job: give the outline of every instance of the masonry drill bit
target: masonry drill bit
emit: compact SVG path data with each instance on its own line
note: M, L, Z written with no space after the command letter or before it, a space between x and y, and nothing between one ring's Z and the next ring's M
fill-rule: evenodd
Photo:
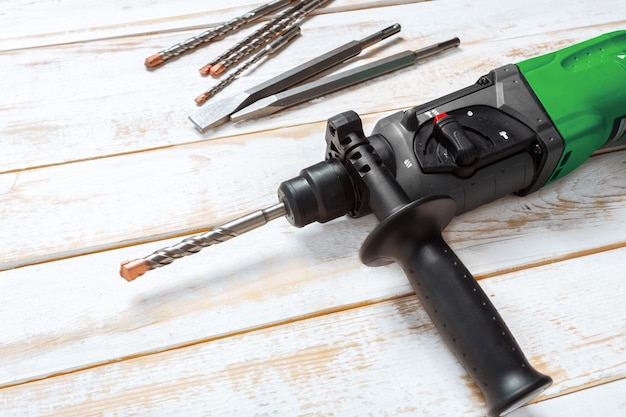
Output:
M150 270L165 266L180 258L197 253L205 247L224 242L242 234L260 227L266 224L270 221L286 215L287 211L285 204L281 202L267 208L253 212L241 217L216 227L204 233L190 237L173 246L160 249L147 257L123 262L120 268L120 275L129 282L137 278Z
M296 20L307 14L316 8L328 2L330 0L300 0L297 4L279 13L276 17L247 37L214 59L208 64L204 66L199 70L202 75L219 75L226 70L225 61L230 65L240 60L285 31L291 26L295 24ZM247 45L253 45L253 48Z
M330 93L411 65L419 60L444 51L449 48L455 47L460 44L460 40L456 37L447 41L431 45L416 51L409 50L333 75L328 76L312 82L298 86L262 99L234 113L230 117L232 121L247 120L270 115L284 109L322 96Z
M267 55L273 54L279 51L297 37L300 33L300 26L294 26L277 38L248 60L233 73L223 80L197 97L195 101L199 106L236 80L239 75Z
M283 7L295 0L274 0L268 3L246 13L227 22L205 31L196 36L191 37L182 42L176 44L145 59L145 66L149 68L154 68L181 54L192 50L205 43L212 41L238 29L243 25L256 21L262 17Z
M286 30L292 26L297 25L309 15L313 10L326 4L329 0L317 0L308 4L296 11L286 19L268 30L265 34L252 39L247 43L227 57L211 67L210 73L215 76L219 75L233 66L268 42L274 37ZM272 31L276 34L271 35Z

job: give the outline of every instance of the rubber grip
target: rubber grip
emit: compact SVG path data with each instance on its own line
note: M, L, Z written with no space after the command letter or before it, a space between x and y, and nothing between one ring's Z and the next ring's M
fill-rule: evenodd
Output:
M392 259L402 266L418 297L447 344L481 390L487 402L489 416L500 416L512 411L536 396L551 384L551 378L536 371L529 363L510 331L489 299L472 275L442 238L439 226L436 221L425 221L422 206L411 204L380 224L368 238L361 251L361 259L367 264L375 265ZM427 216L440 216L435 205Z

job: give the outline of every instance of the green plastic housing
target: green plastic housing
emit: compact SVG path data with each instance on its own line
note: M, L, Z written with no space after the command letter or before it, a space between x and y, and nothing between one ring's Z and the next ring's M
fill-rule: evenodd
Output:
M572 171L585 161L593 152L604 146L626 137L626 31L615 31L557 51L520 62L517 65L564 140L564 150L557 165L549 178L548 182L554 181Z

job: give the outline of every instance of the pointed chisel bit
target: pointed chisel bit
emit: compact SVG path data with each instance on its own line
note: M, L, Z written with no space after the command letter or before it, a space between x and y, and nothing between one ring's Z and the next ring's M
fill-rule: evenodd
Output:
M216 102L211 105L200 110L189 117L199 131L203 132L210 127L215 127L229 120L231 114L265 97L278 93L346 60L359 54L363 49L400 31L400 24L395 24L385 29L358 41L352 41L279 75L254 87L235 95Z
M260 100L246 107L231 115L231 120L235 121L251 119L269 115L282 110L288 107L296 105L347 87L388 73L415 63L416 61L459 45L459 38L455 38L415 51L405 51L383 59L308 83Z

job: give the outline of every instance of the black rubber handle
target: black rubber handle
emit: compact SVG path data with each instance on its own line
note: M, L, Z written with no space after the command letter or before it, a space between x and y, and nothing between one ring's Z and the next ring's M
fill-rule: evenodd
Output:
M419 202L409 204L382 222L370 235L361 249L361 258L367 265L378 265L394 260L402 266L422 304L451 349L483 393L487 403L489 416L500 416L514 410L536 396L551 384L551 378L536 371L529 363L509 330L495 308L472 275L441 237L441 223L448 223L451 209L439 199L425 203Z

